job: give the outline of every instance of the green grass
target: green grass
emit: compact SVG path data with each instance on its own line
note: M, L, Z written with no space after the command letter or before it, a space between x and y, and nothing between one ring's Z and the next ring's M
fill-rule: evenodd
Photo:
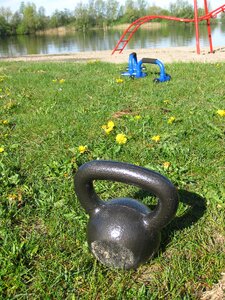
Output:
M165 69L173 78L169 83L153 84L153 79L157 70L148 65L149 74L146 78L133 80L125 77L122 83L115 82L127 65L116 65L97 62L91 63L1 63L0 68L0 280L0 299L195 299L199 299L203 291L212 287L220 278L225 265L224 230L225 210L224 195L224 118L216 112L225 109L224 74L225 64L168 64ZM100 158L129 162L155 170L169 178L178 188L180 201L177 217L163 230L160 251L156 257L136 270L126 271L108 269L97 262L89 252L85 234L88 217L80 206L73 189L73 178L78 166L87 161ZM96 191L104 199L122 196L137 197L146 204L151 204L151 198L132 187L117 183L96 182ZM115 127L108 136L101 127L110 120L114 121ZM121 146L116 143L115 138L118 133L126 134L127 142ZM81 155L78 150L79 145L86 145L88 150ZM160 142L155 142L150 138L160 134ZM175 117L173 124L168 124L169 117ZM63 84L58 81L65 78Z

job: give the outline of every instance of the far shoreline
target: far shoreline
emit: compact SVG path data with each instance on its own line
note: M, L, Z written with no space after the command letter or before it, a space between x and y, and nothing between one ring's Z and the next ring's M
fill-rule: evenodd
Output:
M62 36L69 33L79 32L78 31L74 26L69 26L61 26L56 28L52 28L38 31L34 34L37 35L47 35L45 36L52 35ZM92 31L101 30L105 31L112 30L124 30L128 28L131 24L129 23L126 23L122 24L114 25L110 26L106 26L101 28L97 27L89 28L88 31ZM156 30L162 27L168 26L168 23L164 22L149 22L144 24L143 24L140 29L151 30Z

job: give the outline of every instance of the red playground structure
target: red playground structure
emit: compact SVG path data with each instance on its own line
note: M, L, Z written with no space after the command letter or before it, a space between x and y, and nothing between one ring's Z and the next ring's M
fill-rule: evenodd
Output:
M204 16L198 17L198 11L197 0L194 0L194 19L181 18L170 16L163 16L157 15L145 16L140 18L136 20L131 24L129 26L124 32L113 50L112 53L113 55L118 50L120 54L121 53L128 43L132 37L134 33L138 30L141 25L152 20L157 19L162 19L175 21L191 23L191 22L195 24L196 40L196 50L197 54L200 54L199 31L199 22L204 21L206 21L208 31L208 35L210 50L211 53L213 53L213 49L211 31L210 20L211 18L215 18L219 13L224 12L225 12L225 4L210 12L208 11L208 7L207 0L204 0L204 4L205 14Z

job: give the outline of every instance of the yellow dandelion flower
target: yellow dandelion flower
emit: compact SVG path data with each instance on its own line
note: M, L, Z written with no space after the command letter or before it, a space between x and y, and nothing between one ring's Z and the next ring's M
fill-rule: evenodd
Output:
M8 120L4 120L3 119L2 124L6 125L10 123L9 122Z
M110 128L106 126L108 125L102 125L102 129L104 130L106 134L109 134L112 130L114 128Z
M141 116L139 115L137 115L135 116L134 117L135 120L140 120L141 118Z
M176 118L172 116L172 117L169 118L167 122L168 124L172 124L176 119Z
M161 137L160 135L155 135L157 136L153 136L151 139L152 141L159 142Z
M11 101L10 99L10 102L4 105L3 108L3 109L7 110L11 110L10 109L16 106L16 103Z
M110 128L114 128L115 126L114 122L110 120L109 122L108 120L107 126Z
M164 169L168 169L170 167L171 163L167 161L163 163L163 165Z
M105 133L108 134L114 129L109 127L105 129Z
M86 146L80 145L78 148L79 153L82 154L86 152L87 150L87 146L85 145Z
M0 147L0 153L3 153L5 151L4 148L5 147Z
M106 134L108 134L112 131L115 126L114 122L110 120L111 121L108 121L107 125L102 125L102 129L104 130Z
M127 138L125 134L119 133L121 134L117 134L116 138L116 142L121 145L121 144L125 144L127 142Z
M12 201L17 199L17 195L15 194L9 194L8 196L8 200Z
M91 60L86 63L88 64L94 64L100 61L98 60Z
M118 83L123 83L125 81L123 79L119 78L117 78L116 81Z
M217 110L217 115L218 113L221 117L225 116L225 110Z
M59 82L61 84L63 84L65 81L65 79L60 79Z
M164 100L163 102L166 104L170 104L172 102L169 100Z

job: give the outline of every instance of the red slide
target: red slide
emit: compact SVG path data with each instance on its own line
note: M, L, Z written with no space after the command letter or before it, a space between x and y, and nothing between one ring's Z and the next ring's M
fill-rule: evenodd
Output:
M210 20L211 18L215 18L218 14L225 11L225 4L210 12L208 12L207 0L204 0L206 14L205 15L198 18L197 11L197 0L194 0L195 10L195 18L193 19L181 18L170 16L163 16L157 15L145 16L140 18L136 20L131 24L128 27L124 32L113 50L112 53L113 55L117 50L120 54L126 46L133 35L139 28L141 25L152 20L157 19L162 19L175 21L191 23L195 23L196 33L196 42L197 52L199 55L200 51L199 42L198 23L201 21L205 21L207 22L208 30L208 34L210 46L210 52L213 53L211 34L210 24Z

